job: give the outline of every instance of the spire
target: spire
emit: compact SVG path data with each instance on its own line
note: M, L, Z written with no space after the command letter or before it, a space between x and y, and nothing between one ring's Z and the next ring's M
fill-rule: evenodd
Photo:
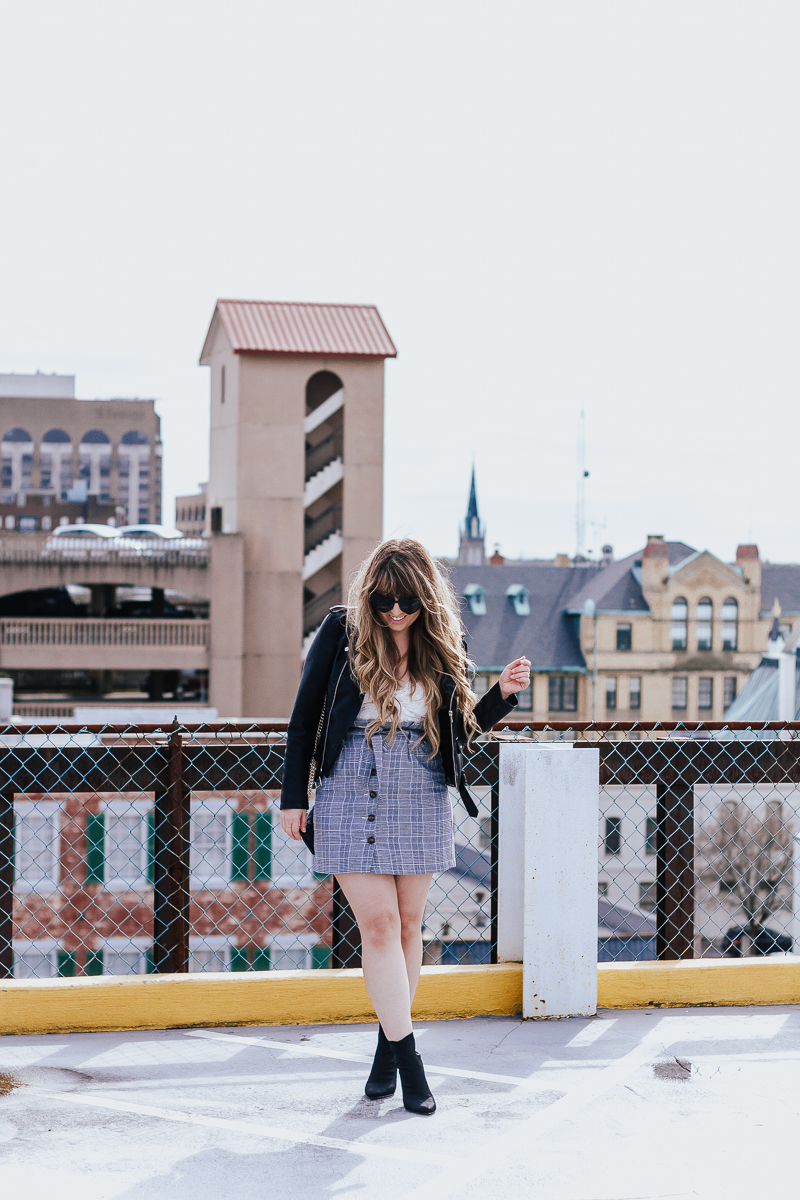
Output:
M463 565L483 565L485 561L485 544L484 540L485 532L479 517L477 501L474 463L473 462L467 511L464 526L460 536L459 563Z
M467 536L473 538L479 537L481 533L477 503L475 477L475 468L473 462L467 512L464 529Z

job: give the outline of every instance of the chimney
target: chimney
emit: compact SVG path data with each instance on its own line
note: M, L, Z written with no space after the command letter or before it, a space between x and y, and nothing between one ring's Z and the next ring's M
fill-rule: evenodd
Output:
M663 592L669 568L669 558L668 547L664 539L664 535L648 535L648 541L643 553L642 562L642 590L646 596L655 592Z
M761 588L761 565L757 545L751 544L745 544L737 546L736 557L736 567L740 569L745 582L759 592Z

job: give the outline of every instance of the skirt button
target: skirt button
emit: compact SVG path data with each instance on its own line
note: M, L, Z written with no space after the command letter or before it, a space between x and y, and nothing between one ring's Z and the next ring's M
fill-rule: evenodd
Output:
M370 844L374 844L375 840L374 836L371 836L367 838L367 843Z

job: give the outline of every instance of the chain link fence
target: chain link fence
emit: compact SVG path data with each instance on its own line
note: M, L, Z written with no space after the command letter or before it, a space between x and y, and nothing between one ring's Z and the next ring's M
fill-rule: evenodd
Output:
M360 944L356 925L333 878L315 873L313 855L282 832L278 814L286 724L236 723L190 726L54 726L7 727L0 738L0 977L37 978L195 971L239 971L360 966ZM430 964L491 962L496 937L497 745L477 746L466 771L481 812L472 820L454 797L457 867L435 877L425 918L425 961Z
M282 833L278 812L286 723L236 723L190 726L6 727L0 739L0 977L28 978L177 971L238 971L359 966L358 930L333 878L315 874L313 855ZM502 814L498 767L499 744L503 739L573 742L573 753L592 745L601 751L598 851L598 960L603 961L755 956L791 951L800 936L794 860L800 825L800 725L569 723L527 726L517 721L478 741L465 765L467 781L480 813L473 819L453 796L456 867L434 877L424 920L424 963L448 964L496 962L498 821Z

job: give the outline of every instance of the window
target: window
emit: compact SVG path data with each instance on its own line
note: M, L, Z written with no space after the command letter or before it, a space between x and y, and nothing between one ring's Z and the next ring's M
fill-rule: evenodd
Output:
M736 698L737 692L737 678L735 677L725 677L723 683L723 707L725 711L731 706Z
M688 607L686 599L678 596L673 602L671 608L671 629L672 649L680 651L687 649L687 635Z
M673 710L685 710L687 706L688 682L687 677L673 677L671 691L671 706Z
M310 934L274 934L269 939L268 953L269 957L269 969L276 970L307 969L320 965L319 952L328 949L318 945L320 935Z
M632 648L632 625L628 623L617 624L616 631L616 649L619 651L630 651Z
M697 603L696 615L697 649L701 651L712 650L713 603L710 598L704 597Z
M202 937L189 936L189 972L222 972L230 969L231 952L233 948L229 938L218 935L209 935Z
M722 610L722 650L735 651L738 647L738 604L735 598L728 597L723 603Z
M630 710L639 710L641 707L641 677L630 677L628 685L629 689L629 706Z
M45 800L14 801L15 842L15 890L19 893L51 893L57 890L59 883L59 806L57 802Z
M529 597L529 592L520 584L512 584L506 590L506 596L510 598L515 612L517 616L529 616L531 612Z
M657 852L657 822L655 817L646 817L644 854L647 856L654 856Z
M639 883L639 895L638 906L642 911L651 912L655 910L656 906L656 882L653 880L641 880Z
M148 887L149 843L151 800L134 800L121 799L102 802L99 814L87 813L87 856L86 883L102 883L108 891L123 891Z
M477 584L470 583L465 586L463 594L467 600L472 614L480 616L486 615L487 610L486 605L486 599L484 590Z
M605 819L605 831L604 846L606 855L619 855L621 848L621 830L622 818L618 816L612 816Z
M273 826L272 853L272 865L273 883L280 888L289 889L306 884L311 880L313 871L313 858L302 842L293 841L282 829L278 821Z
M617 709L617 677L609 676L605 678L605 706L608 711Z
M35 941L14 940L13 944L13 974L15 979L53 978L58 975L58 945L53 939L43 939Z
M231 879L232 823L232 805L228 800L209 798L190 801L191 819L190 873L190 886L194 889L219 889L227 887Z
M698 683L698 710L711 710L713 707L713 677L700 677Z
M549 711L559 711L572 712L577 711L577 676L549 676Z
M34 516L19 517L18 527L20 532L35 532L38 528L38 518Z
M473 688L474 694L478 697L484 696L489 689L489 675L485 673L477 673L473 682Z
M532 682L525 688L517 693L517 697L518 703L517 707L518 711L522 711L529 712L533 710L533 687Z
M148 972L148 953L151 949L150 939L145 937L110 937L102 945L100 949L87 953L86 974L121 975L142 975ZM91 962L88 960L91 953Z

